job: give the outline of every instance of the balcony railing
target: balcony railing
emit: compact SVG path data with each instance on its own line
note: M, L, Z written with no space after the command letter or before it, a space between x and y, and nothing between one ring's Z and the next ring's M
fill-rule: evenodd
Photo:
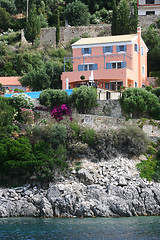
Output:
M92 55L88 56L72 57L65 57L64 60L64 72L79 71L85 71L98 70L102 70L120 68L126 68L126 58L132 59L132 58L131 54L125 53L120 53L116 54L112 54L106 55L107 54L101 55ZM107 61L107 58L113 58L113 61L118 63L121 58L121 62L123 63L122 66L114 65L116 66L111 67L111 60ZM77 68L73 70L73 64L74 64L76 60L82 60L80 64ZM99 67L98 65L99 61L98 58L101 58L103 59L104 64ZM97 59L96 63L93 64L88 62L88 59L92 59L91 60L96 58L97 58ZM94 66L89 66L89 65L93 65ZM121 57L120 58L120 59L117 58ZM87 63L86 61L87 59Z

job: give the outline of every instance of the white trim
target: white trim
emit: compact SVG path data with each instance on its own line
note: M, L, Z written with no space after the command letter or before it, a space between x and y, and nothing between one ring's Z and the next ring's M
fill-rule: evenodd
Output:
M124 45L128 45L132 44L132 41L125 41L127 42L123 41L125 42L120 41L118 42L112 43L112 42L100 44L101 43L93 44L86 44L82 45L84 44L73 46L72 44L72 49L83 48L88 48L99 47L103 46L101 47L110 46L115 46Z
M122 62L124 61L110 61L110 63L115 63Z

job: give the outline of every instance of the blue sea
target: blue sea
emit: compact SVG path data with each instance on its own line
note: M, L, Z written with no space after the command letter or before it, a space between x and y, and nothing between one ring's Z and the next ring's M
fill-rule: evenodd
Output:
M63 218L44 219L38 218L0 218L0 240L50 240L54 239L59 240L154 240L160 240L160 216L155 217L142 217L120 218L69 218L71 219Z

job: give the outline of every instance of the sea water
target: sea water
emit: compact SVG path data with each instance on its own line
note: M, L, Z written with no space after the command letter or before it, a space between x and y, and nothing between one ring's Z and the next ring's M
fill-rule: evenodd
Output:
M0 218L0 240L50 240L54 239L61 240L154 240L160 240L160 216L155 217L141 217L119 218L55 218L51 219L31 218Z

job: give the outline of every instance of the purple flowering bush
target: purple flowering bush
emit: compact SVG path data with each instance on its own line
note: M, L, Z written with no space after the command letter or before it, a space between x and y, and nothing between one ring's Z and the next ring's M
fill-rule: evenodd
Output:
M62 119L63 121L63 116L70 116L70 120L72 121L72 115L70 107L69 107L64 104L58 107L54 107L53 111L52 109L51 112L51 116L56 119L57 122L61 121Z

